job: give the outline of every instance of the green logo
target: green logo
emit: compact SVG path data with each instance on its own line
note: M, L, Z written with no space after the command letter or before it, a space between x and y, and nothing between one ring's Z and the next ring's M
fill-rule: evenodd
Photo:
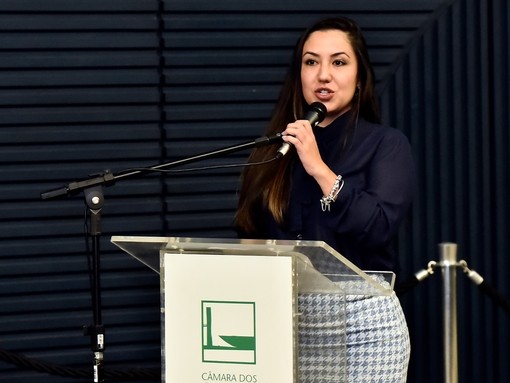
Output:
M255 302L204 301L202 301L202 361L216 363L247 364L256 364L255 317Z

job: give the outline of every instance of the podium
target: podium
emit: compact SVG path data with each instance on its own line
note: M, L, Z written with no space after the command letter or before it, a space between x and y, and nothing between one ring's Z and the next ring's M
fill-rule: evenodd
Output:
M324 242L314 241L252 240L164 237L112 236L111 242L160 275L162 350L162 382L178 382L305 383L347 383L345 310L346 298L351 295L389 295L393 292L394 274L390 272L362 271ZM302 307L302 298L333 297L335 304L324 309L320 307L309 310ZM322 333L327 332L327 343L313 341L315 330ZM325 319L329 324L326 330L323 325Z

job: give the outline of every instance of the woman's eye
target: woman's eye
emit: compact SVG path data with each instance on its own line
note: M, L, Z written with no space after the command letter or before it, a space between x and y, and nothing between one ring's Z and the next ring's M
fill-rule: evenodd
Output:
M306 61L305 59L305 64L308 65L312 65L316 64L316 61L312 59L307 59Z
M333 65L337 66L341 66L345 64L346 63L342 60L335 60L334 62L333 60Z

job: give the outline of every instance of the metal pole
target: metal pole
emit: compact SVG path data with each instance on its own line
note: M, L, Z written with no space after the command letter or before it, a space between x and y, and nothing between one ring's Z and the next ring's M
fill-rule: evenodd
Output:
M85 334L90 336L91 343L91 347L94 356L93 373L93 383L103 382L103 371L105 342L105 331L102 322L101 291L101 287L100 280L101 276L100 265L100 238L102 230L101 227L101 211L104 204L104 197L101 185L88 188L84 192L85 201L89 211L89 234L92 240L93 247L91 277L91 289L93 316L93 325L84 328Z
M458 383L458 358L457 319L457 302L456 281L457 255L457 244L453 243L439 243L440 261L440 266L442 267L443 283L443 308L444 346L444 355L445 383Z

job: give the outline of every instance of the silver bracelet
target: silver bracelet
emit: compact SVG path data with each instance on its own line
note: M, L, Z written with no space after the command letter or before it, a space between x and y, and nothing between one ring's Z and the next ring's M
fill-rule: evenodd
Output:
M336 201L337 197L342 189L344 185L344 181L342 176L339 174L336 178L335 182L331 190L327 196L323 196L320 201L322 210L324 213L326 210L330 211L330 205L331 203Z

